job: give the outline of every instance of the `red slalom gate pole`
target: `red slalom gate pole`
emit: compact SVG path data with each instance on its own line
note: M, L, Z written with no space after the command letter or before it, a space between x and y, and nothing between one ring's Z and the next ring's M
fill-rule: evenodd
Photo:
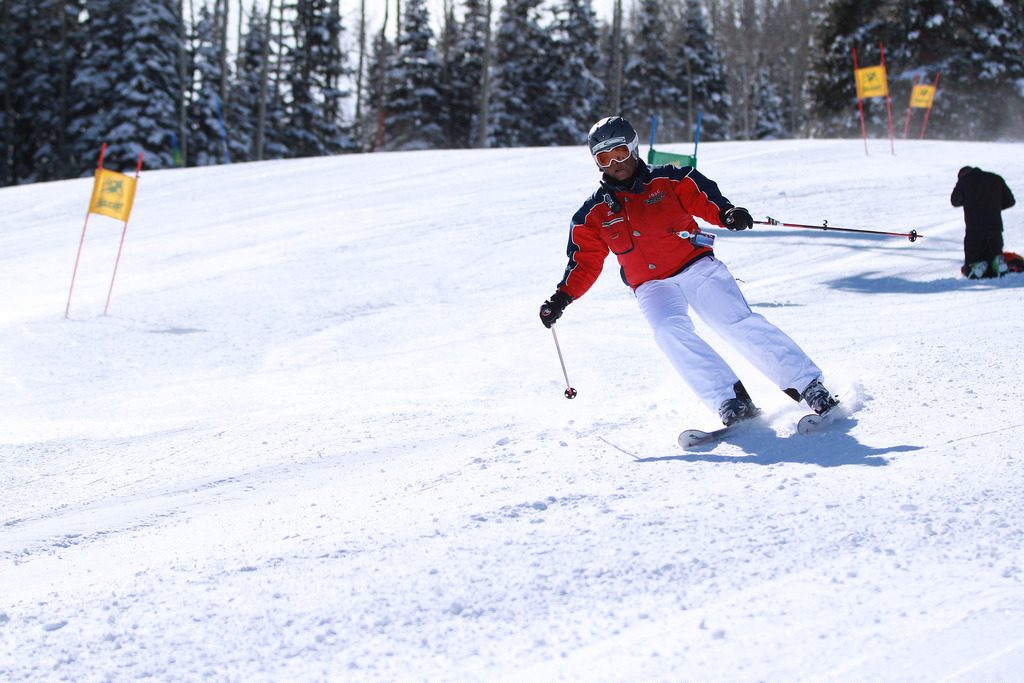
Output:
M821 226L813 225L782 222L767 216L767 221L762 221L754 220L753 223L763 225L781 226L805 229L811 229L825 231L832 231L853 233L870 234L904 237L908 238L911 243L924 237L914 229L907 232L894 232L864 229L847 228L828 226L827 219Z
M84 243L91 206L91 203L89 209L87 209L74 266L65 312L65 319L69 318L69 313L73 291L82 250ZM102 143L97 165L97 169L101 169L105 154L106 142Z
M104 310L105 317L108 313L112 292L118 269L119 262L125 241L128 224L128 220L125 220L119 247L115 261L114 269ZM137 165L135 177L137 191L137 181L139 177L143 161L143 153L140 152Z
M78 268L86 234L89 215L88 210L84 221L77 253L74 265L65 312L65 320L69 317L70 306Z

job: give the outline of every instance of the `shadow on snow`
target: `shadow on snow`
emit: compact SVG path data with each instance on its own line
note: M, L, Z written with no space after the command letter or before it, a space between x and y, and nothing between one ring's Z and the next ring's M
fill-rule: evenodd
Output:
M1024 287L1024 278L1015 273L997 279L971 280L962 277L946 278L939 280L921 282L890 276L877 276L877 273L868 273L834 280L828 285L836 289L854 292L876 293L924 294L942 293L956 291L969 291L973 292Z
M683 454L666 456L638 457L636 461L645 463L667 461L702 462L729 462L762 465L770 465L782 463L799 463L830 467L850 465L871 466L888 466L889 460L883 457L891 454L921 450L922 446L898 445L877 448L864 445L848 432L858 423L852 417L837 418L833 424L819 433L806 435L794 433L786 437L779 437L771 427L763 423L753 423L745 425L719 442L709 444L700 450L695 449ZM740 448L743 454L733 455L711 453L723 444L730 444Z

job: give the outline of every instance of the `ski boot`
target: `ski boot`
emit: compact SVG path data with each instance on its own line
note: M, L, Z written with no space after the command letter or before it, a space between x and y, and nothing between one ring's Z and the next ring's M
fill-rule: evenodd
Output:
M743 386L741 382L737 381L734 385L735 398L731 398L724 401L719 408L719 415L724 425L728 427L741 421L755 417L761 412L753 403L749 395Z
M807 404L816 414L820 415L828 410L837 404L836 400L819 380L815 378L802 393L802 398Z

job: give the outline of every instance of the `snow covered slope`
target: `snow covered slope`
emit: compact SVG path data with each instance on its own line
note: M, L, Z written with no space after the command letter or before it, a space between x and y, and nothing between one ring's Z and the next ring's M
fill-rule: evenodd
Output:
M802 344L855 413L821 435L795 435L800 408L739 360L735 367L768 417L764 424L706 452L683 454L674 443L680 429L716 425L663 359L611 260L595 289L568 309L557 330L577 399L567 402L554 344L535 314L562 274L568 219L598 180L584 148L395 153L143 173L109 316L102 316L121 224L93 215L68 321L63 311L91 180L0 189L0 679L9 680L395 680L865 680L1008 680L1024 671L1023 275L976 283L960 278L962 214L948 204L957 169L966 163L999 172L1024 201L1024 144L899 142L893 157L886 141L816 141L702 144L700 168L757 218L923 233L921 242L764 226L739 235L720 231L717 248L754 306ZM1024 208L1005 212L1007 248L1024 252Z

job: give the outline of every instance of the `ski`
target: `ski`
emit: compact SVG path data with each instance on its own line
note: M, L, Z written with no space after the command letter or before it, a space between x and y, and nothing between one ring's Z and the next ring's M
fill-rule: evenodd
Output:
M754 413L728 426L723 427L710 431L705 431L697 429L687 429L680 433L678 439L679 446L685 450L707 444L713 443L721 440L739 426L747 424L756 419L761 417L762 413L760 409L755 408Z
M811 434L822 430L829 426L840 411L839 408L840 404L837 399L834 404L826 410L820 414L812 413L804 416L798 421L797 428L798 433L803 434Z
M685 450L701 445L712 443L722 439L726 434L730 432L735 425L720 428L712 431L705 431L697 429L687 429L680 433L678 437L678 442L681 448Z

